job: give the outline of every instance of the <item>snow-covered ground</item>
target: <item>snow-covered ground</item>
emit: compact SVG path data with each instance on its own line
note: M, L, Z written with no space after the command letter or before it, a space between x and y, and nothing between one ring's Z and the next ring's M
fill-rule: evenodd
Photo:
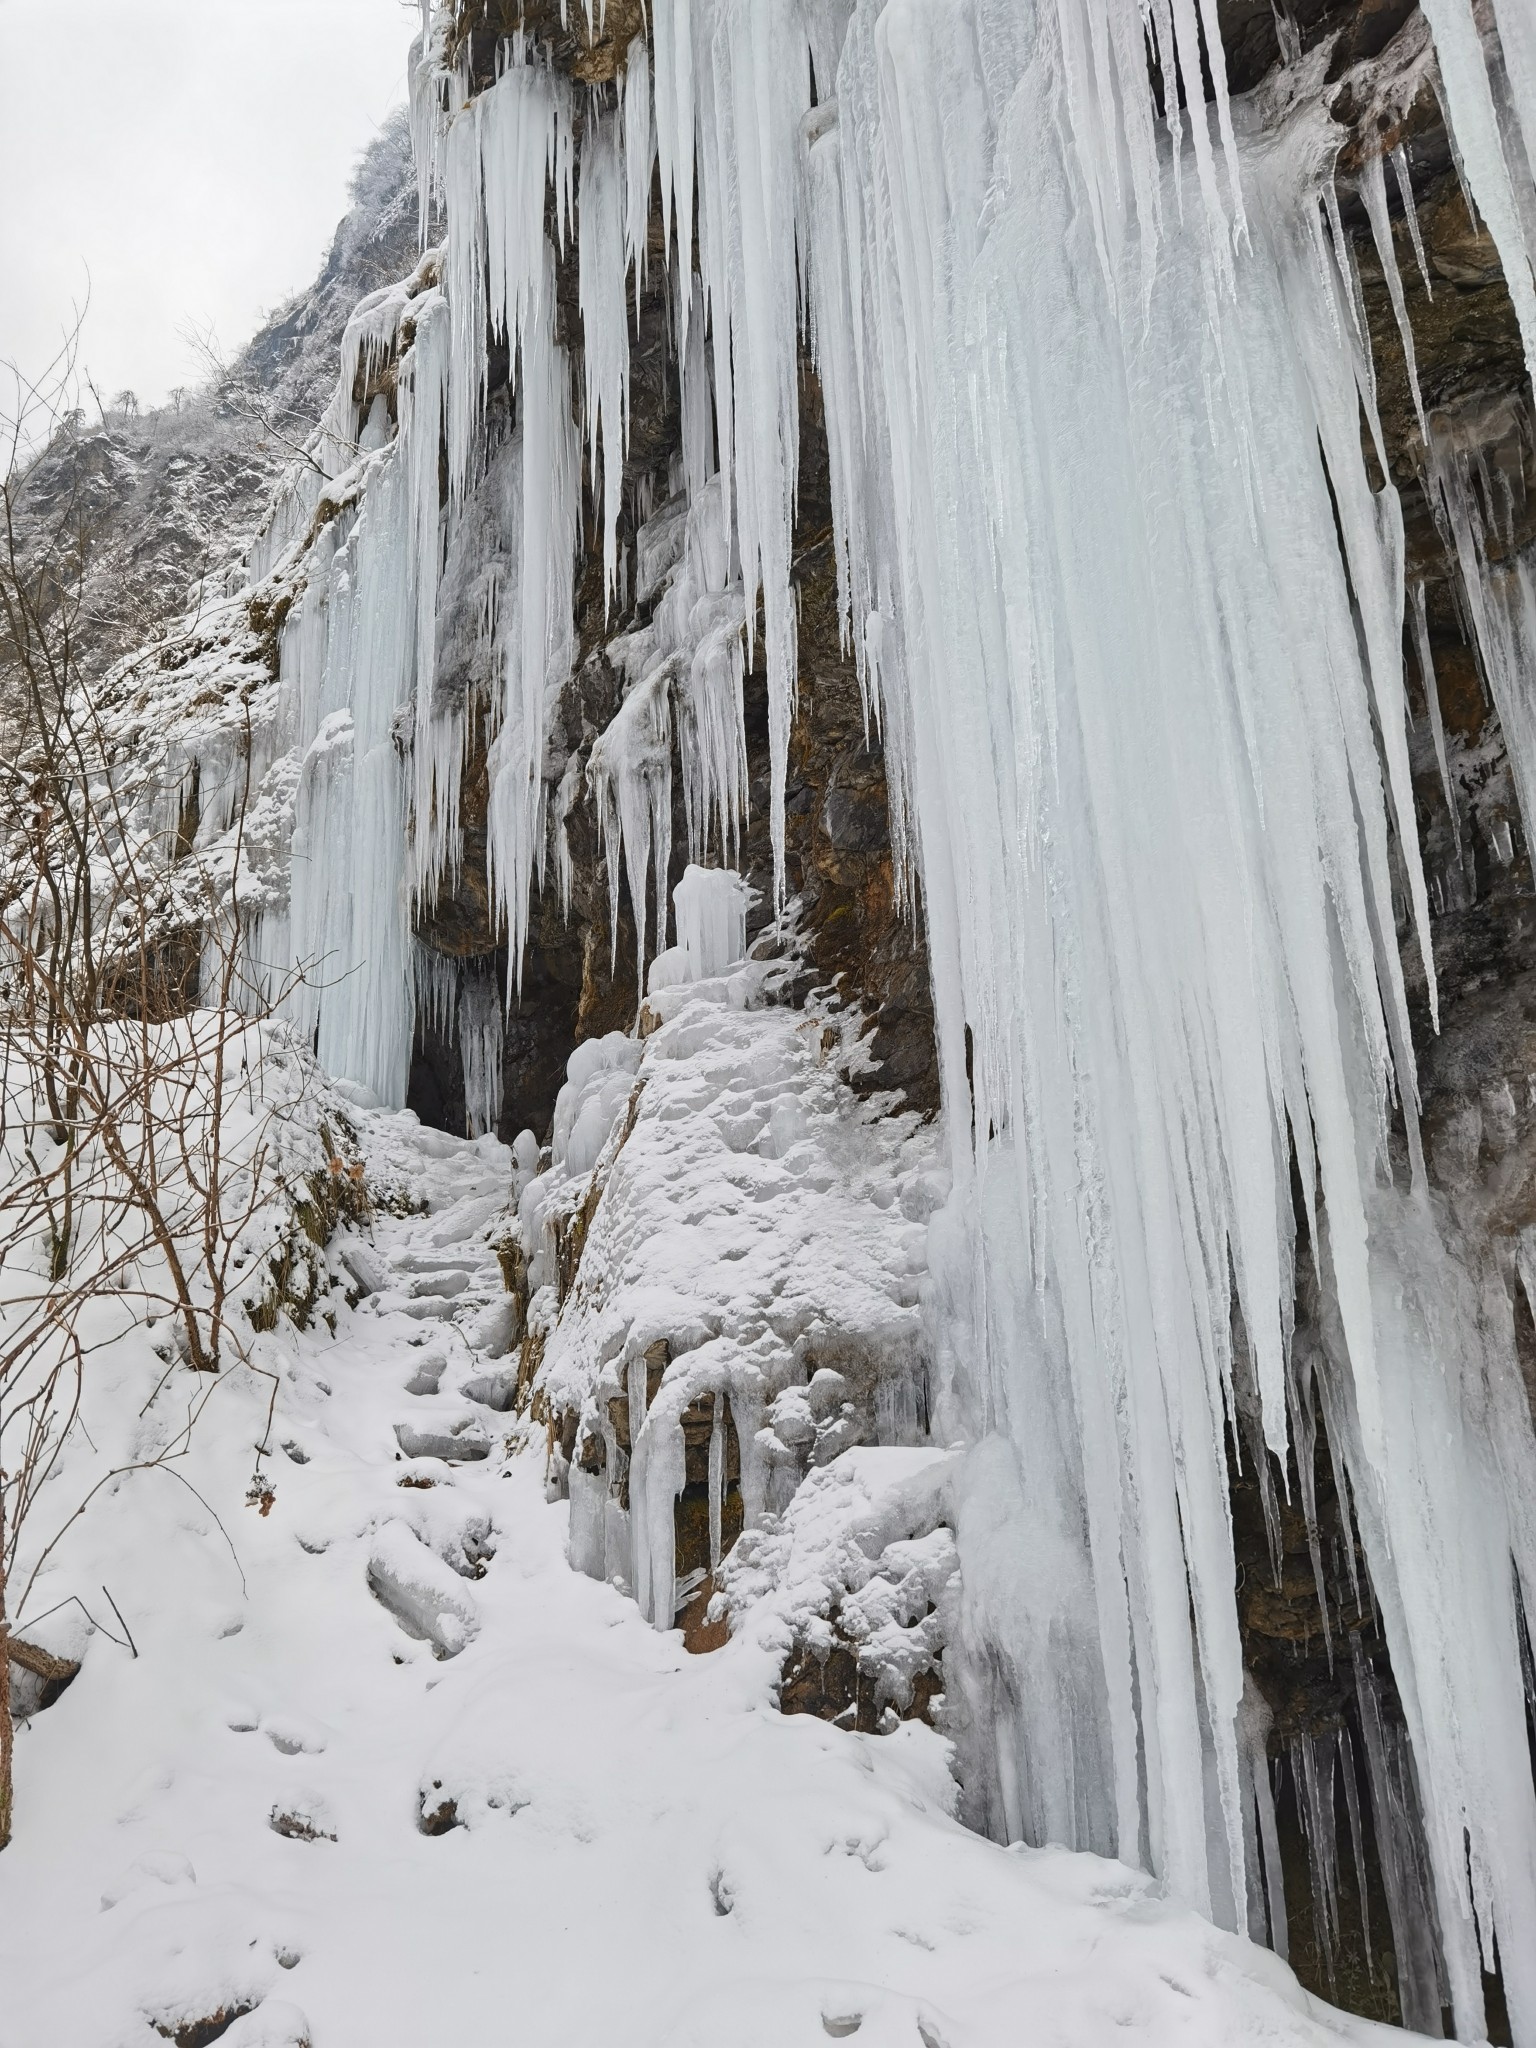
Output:
M134 1648L91 1630L72 1604L30 1632L84 1662L74 1686L19 1733L17 1841L0 1859L0 2048L151 2048L165 2038L239 2048L490 2048L491 2043L779 2048L848 2036L890 2048L996 2048L1018 2042L1308 2043L1382 2033L1310 2001L1277 1959L1163 1902L1145 1877L1086 1855L1001 1849L958 1824L945 1740L920 1722L874 1737L775 1711L773 1631L745 1627L720 1651L693 1657L616 1588L573 1571L566 1559L568 1504L547 1499L545 1432L507 1414L509 1320L491 1239L513 1188L512 1156L494 1140L455 1142L403 1116L359 1115L371 1180L407 1199L332 1245L334 1328L280 1326L218 1384L181 1461L116 1481L72 1527L30 1603L35 1614L72 1593L117 1635L108 1588ZM122 1340L96 1364L82 1433L48 1491L61 1521L99 1475L151 1453L183 1423L191 1376L166 1372L147 1335ZM867 1446L812 1474L817 1496L869 1487Z

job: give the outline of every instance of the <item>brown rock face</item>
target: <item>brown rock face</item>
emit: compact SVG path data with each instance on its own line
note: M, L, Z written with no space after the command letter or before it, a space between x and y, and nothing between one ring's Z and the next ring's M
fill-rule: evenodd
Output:
M609 84L624 74L630 42L647 29L647 10L642 0L593 0L594 29L588 29L584 0L571 0L563 7L560 0L469 0L459 10L453 52L469 47L475 83L484 85L493 78L495 45L503 38L519 32L547 48L555 66L584 84Z

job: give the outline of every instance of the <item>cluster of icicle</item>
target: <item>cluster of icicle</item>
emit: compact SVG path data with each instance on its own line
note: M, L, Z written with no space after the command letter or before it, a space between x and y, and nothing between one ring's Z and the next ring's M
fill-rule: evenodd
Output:
M438 458L450 325L432 261L425 261L413 279L365 299L348 326L337 393L311 454L280 499L251 560L252 578L286 582L291 601L281 630L276 715L257 736L256 775L292 778L294 824L287 910L263 914L247 936L254 977L284 991L284 1007L314 1041L326 1069L399 1101L409 1061L412 1023L407 861L412 794L400 770L400 719L413 715L418 731L430 732L439 562ZM416 749L415 809L422 817L445 816L457 795L458 755L430 745ZM353 401L398 357L397 426L382 390L365 407Z
M1344 1866L1337 1815L1342 1791L1354 1898L1350 1901L1350 1923L1358 1918L1359 1945L1374 1979L1385 1968L1386 1951L1394 1955L1401 2008L1435 2031L1443 1998L1439 1961L1433 1938L1432 1882L1426 1862L1413 1767L1405 1729L1383 1710L1381 1681L1354 1641L1354 1678L1359 1709L1359 1756L1349 1727L1292 1736L1275 1777L1289 1771L1308 1864L1317 1958L1330 1996L1338 1996L1338 1963L1346 1932L1352 1946L1356 1930L1353 1923L1346 1930L1340 1868ZM1267 1778L1257 1785L1256 1855L1263 1860L1270 1944L1283 1956L1288 1952L1288 1929L1273 1788ZM1372 1919L1362 1775L1370 1802L1372 1834L1387 1909L1387 1926Z
M937 10L860 0L809 139L798 205L829 431L846 617L903 759L920 857L949 1117L964 1178L947 1298L950 1424L1006 1438L1012 1458L989 1461L961 1552L973 1644L994 1647L995 1802L1002 1830L1148 1859L1175 1890L1225 1922L1265 1931L1251 1828L1269 1797L1262 1746L1246 1739L1225 1448L1242 1374L1251 1374L1265 1445L1281 1461L1320 1403L1368 1566L1406 1717L1433 1881L1416 1921L1406 1884L1393 1894L1404 2016L1438 2033L1442 1989L1469 2036L1483 2030L1482 1967L1501 1966L1517 2042L1536 2042L1536 1826L1521 1677L1521 1603L1536 1600L1536 1455L1515 1365L1509 1300L1442 1249L1420 1159L1413 1057L1393 921L1394 856L1435 997L1405 737L1403 532L1395 490L1373 491L1361 454L1361 416L1382 445L1357 290L1336 211L1321 53L1260 130L1253 109L1191 91L1182 136L1154 118L1141 57L1141 9L1101 0L977 1ZM1526 300L1531 274L1514 187L1529 189L1531 15L1513 0L1495 6L1504 62L1491 72L1466 0L1426 6L1465 175ZM1291 1345L1299 1260L1324 1278L1326 1367L1302 1384ZM1197 72L1194 8L1149 10L1165 74ZM1439 1946L1444 1986L1407 1963ZM1388 1147L1397 1103L1407 1158Z
M700 864L713 837L727 860L735 861L747 799L747 769L743 715L743 597L724 523L721 479L715 475L691 492L682 507L647 523L637 538L640 567L637 594L642 600L666 577L666 587L647 625L609 641L607 653L630 684L620 711L593 747L587 774L597 803L610 891L611 951L616 961L621 871L627 878L637 926L637 952L642 975L646 956L647 874L654 875L658 950L667 948L665 915L672 844L672 766L675 748L682 765L689 863Z
M489 333L510 352L518 454L491 726L493 880L515 960L568 777L546 758L550 702L568 673L582 465L569 363L554 323L554 247L576 226L588 467L600 481L606 588L620 592L619 487L628 417L628 277L642 278L654 158L659 177L685 429L686 546L673 569L681 619L657 619L592 765L615 888L621 850L642 930L649 867L664 931L673 728L683 673L701 739L688 835L732 822L743 793L739 635L765 635L777 863L796 665L791 565L802 322L808 320L826 406L844 626L886 733L898 862L920 867L956 1171L939 1321L949 1363L942 1428L981 1444L960 1544L998 1830L1146 1861L1183 1899L1258 1934L1276 1915L1254 1868L1269 1779L1245 1709L1226 1471L1229 1428L1245 1373L1268 1450L1281 1461L1320 1403L1374 1588L1405 1713L1430 1869L1419 1925L1393 1926L1397 1953L1437 1944L1459 2027L1481 2032L1483 1963L1501 1965L1517 2044L1536 2045L1536 1835L1519 1660L1520 1600L1536 1600L1536 1456L1514 1373L1509 1303L1444 1252L1424 1182L1403 978L1394 940L1394 858L1435 989L1405 739L1402 512L1361 461L1360 415L1380 443L1364 322L1335 203L1321 59L1255 114L1227 97L1215 0L652 0L652 45L633 44L620 105L588 104L578 152L574 89L516 41L495 84L469 103L430 23L416 74L418 156L448 221L442 280L411 298L395 440L372 449L373 421L344 423L370 475L311 543L308 587L284 634L283 675L302 761L290 953L347 964L318 1006L322 1058L398 1100L409 1042L407 901L452 862L461 729L434 702L432 616L444 535L480 485ZM1535 363L1536 26L1525 0L1494 0L1489 54L1468 0L1424 0L1440 85L1470 190L1497 243ZM1504 632L1510 742L1528 751L1530 588L1520 584ZM1300 1261L1322 1279L1326 1369L1300 1383L1290 1341ZM1454 449L1438 457L1445 515L1475 554L1474 515ZM1403 1964L1404 2015L1437 2029L1440 1992ZM1367 211L1387 242L1385 184L1367 174ZM1149 33L1169 88L1157 114L1145 59ZM411 715L411 778L396 773L400 713ZM1407 1159L1389 1154L1396 1105Z
M330 1068L396 1104L404 1099L416 1014L411 912L455 878L461 857L460 782L472 718L482 718L490 747L489 880L518 981L534 888L543 888L550 859L567 910L572 875L564 825L580 791L578 762L550 757L551 714L574 663L573 603L585 456L602 520L605 591L611 605L627 583L618 540L628 430L629 321L644 286L655 150L647 41L633 42L620 104L577 106L576 90L518 36L501 46L497 81L475 98L445 54L448 21L427 22L414 64L413 120L426 220L437 205L447 234L410 282L365 300L349 326L335 398L318 437L283 492L249 564L252 583L286 580L296 591L281 637L280 710L260 768L287 763L295 809L291 905L251 933L253 964L269 986L299 985L286 1001ZM728 858L746 808L742 639L747 621L729 502L716 475L703 315L687 342L691 286L680 299L687 389L680 503L639 536L639 599L655 599L652 621L615 650L628 682L624 708L590 766L613 888L616 948L620 874L627 868L637 912L643 986L648 871L655 860L658 946L665 947L673 740L683 764L690 859L714 836ZM492 677L484 702L442 691L442 644L472 586ZM586 439L577 430L570 356L555 334L555 263L575 239ZM493 421L487 404L490 345L506 347L509 387ZM394 379L395 418L382 388L366 406L359 397Z
M462 962L417 944L414 949L415 1015L443 1044L459 1046L468 1134L478 1137L496 1132L503 1100L504 1012L494 964Z
M498 84L434 130L425 160L438 166L448 233L443 252L430 252L412 284L365 301L348 332L335 402L312 458L251 566L282 575L286 550L300 558L298 594L282 631L278 747L298 764L288 929L261 929L252 947L268 965L305 974L289 1005L315 1033L323 1062L393 1104L404 1100L416 1014L411 912L454 875L460 858L459 789L471 717L484 718L490 747L492 882L515 960L522 957L532 883L542 879L550 842L545 754L549 707L570 671L582 453L572 413L568 356L554 338L554 250L545 232L546 194L553 188L559 237L571 234L574 189L573 92L514 46ZM442 700L437 683L443 573L467 550L495 560L479 591L482 629L493 649L490 701ZM487 336L509 347L513 423L493 435L485 418ZM397 422L379 395L364 422L354 401L383 365L396 375ZM500 1057L476 993L466 1067ZM491 1115L500 1078L476 1081L475 1120ZM607 453L618 424L602 413L598 426ZM449 486L444 504L439 470L446 445ZM453 73L431 72L434 89L453 86Z

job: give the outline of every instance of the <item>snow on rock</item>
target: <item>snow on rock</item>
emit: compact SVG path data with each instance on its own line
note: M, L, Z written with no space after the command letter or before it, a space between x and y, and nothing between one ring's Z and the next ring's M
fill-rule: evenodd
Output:
M860 1445L808 1473L783 1514L745 1531L718 1570L719 1603L759 1645L782 1656L800 1653L799 1671L788 1669L780 1687L781 1706L797 1703L801 1677L814 1676L824 1705L829 1665L838 1649L852 1654L859 1680L835 1725L868 1723L888 1733L914 1701L914 1685L923 1679L931 1696L940 1655L950 1629L958 1569L946 1480L955 1461L939 1448ZM810 1429L829 1398L817 1399L817 1381L842 1378L821 1368L812 1380L808 1400L791 1388L773 1406L799 1397Z
M773 1711L777 1651L750 1630L703 1658L565 1561L570 1509L546 1502L542 1434L519 1424L478 1464L405 1463L393 1439L425 1353L440 1361L444 1398L461 1398L484 1364L468 1333L501 1281L491 1242L513 1162L493 1140L454 1144L402 1117L359 1112L363 1153L415 1206L375 1215L368 1248L390 1286L305 1333L284 1325L257 1339L252 1366L221 1377L174 1477L140 1473L108 1486L70 1527L36 1592L39 1610L77 1595L97 1615L104 1580L131 1626L137 1652L80 1622L81 1678L18 1744L17 1839L0 1860L0 2043L5 2048L153 2048L179 2031L256 2048L420 2048L421 2042L525 2040L544 2048L732 2042L759 2048L845 2037L905 2048L1004 2048L1020 2031L1069 2045L1173 2038L1193 2048L1304 2048L1380 2035L1309 2000L1279 1961L1167 1902L1144 1875L1082 1854L1001 1849L958 1824L946 1742L917 1723L877 1739ZM795 1158L727 1148L707 1174L708 1101L733 1102L737 1136L770 1129L769 1103L792 1091L807 1122L803 1170L831 1178L814 1202L821 1229L842 1228L863 1330L883 1298L887 1331L904 1324L885 1258L900 1261L903 1232L881 1239L866 1188L878 1145L893 1147L918 1182L927 1140L830 1117L837 1084L806 1019L700 1004L647 1045L644 1094L678 1113L677 1201L723 1200L718 1253L744 1240L743 1190L755 1185L787 1216ZM85 1421L52 1488L63 1521L90 1484L186 1407L144 1338L126 1336L95 1361ZM926 1450L860 1449L828 1466L785 1525L809 1558L826 1495L845 1486L872 1543L911 1519L911 1496L938 1487L943 1463ZM480 1626L447 1661L369 1592L369 1564L472 1605ZM779 1290L797 1329L825 1326L832 1259L807 1218ZM412 1270L452 1255L472 1279L448 1321L426 1332L403 1308ZM305 1462L274 1459L267 1509L245 1504L254 1445L264 1442L270 1403L273 1438L302 1444ZM706 1270L663 1244L657 1300L709 1302ZM637 1168L651 1147L653 1112L630 1135Z
M268 1998L256 2009L237 2018L231 2027L219 2037L227 2048L313 2048L308 2019L299 2008L286 2000Z
M927 1422L921 1299L927 1214L944 1195L935 1133L914 1114L882 1114L888 1103L862 1104L839 1071L851 1026L762 1004L775 970L750 962L727 977L659 990L649 1001L645 1044L614 1037L578 1048L557 1107L552 1165L523 1191L518 1218L539 1364L533 1390L541 1412L562 1418L558 1471L573 1497L571 1559L591 1575L620 1577L661 1629L672 1625L680 1581L719 1565L726 1517L753 1525L786 1506L808 1461L824 1462L853 1441L917 1443ZM677 1500L703 1494L696 1547L679 1556Z
M475 1602L450 1571L431 1551L425 1548L403 1522L391 1520L378 1532L368 1560L368 1581L371 1589L408 1632L430 1642L438 1655L454 1656L478 1630L479 1618Z

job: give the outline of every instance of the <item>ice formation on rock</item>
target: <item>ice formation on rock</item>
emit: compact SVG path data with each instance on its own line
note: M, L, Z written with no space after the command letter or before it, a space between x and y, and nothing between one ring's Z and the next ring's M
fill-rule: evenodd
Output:
M749 1525L787 1507L808 1452L823 1463L843 1447L856 1403L868 1408L871 1439L889 1446L918 1443L926 1418L926 1376L919 1304L927 1219L947 1191L931 1127L858 1104L826 1052L817 1017L763 1005L776 970L750 963L726 977L658 990L648 999L653 1029L643 1044L618 1034L577 1047L556 1109L551 1165L522 1192L519 1235L528 1257L529 1326L542 1337L537 1392L547 1410L581 1417L569 1467L572 1563L600 1578L619 1574L658 1627L671 1627L677 1606L673 1503L685 1487L687 1430L699 1419L711 1435L708 1568L720 1563L727 1432L738 1447L739 1509ZM833 1382L837 1397L814 1415L800 1389L806 1380ZM580 1232L580 1267L571 1285L571 1240Z
M1237 144L1247 230L1228 244L1201 111L1192 123L1205 208L1180 214L1171 167L1127 119L1131 186L1106 173L1115 131L1078 11L977 6L938 18L900 7L858 6L813 154L816 230L843 245L817 272L816 324L841 464L850 602L880 607L875 647L898 636L903 700L959 1191L946 1263L953 1348L946 1415L979 1442L977 1491L959 1515L961 1565L979 1639L1008 1645L994 1690L997 1816L1004 1829L1143 1855L1201 1908L1242 1923L1249 1890L1225 1443L1240 1315L1270 1448L1281 1456L1307 1395L1287 1363L1297 1247L1288 1185L1294 1148L1311 1255L1326 1261L1337 1326L1329 1393L1427 1800L1440 1929L1458 2015L1481 2025L1479 1947L1497 1941L1519 2038L1536 2025L1536 1984L1512 1952L1536 1908L1536 1808L1523 1767L1515 1578L1528 1573L1517 1480L1474 1420L1501 1374L1439 1261L1418 1156L1413 1063L1394 934L1388 828L1394 828L1434 991L1404 746L1402 521L1393 490L1372 493L1360 455L1359 412L1374 410L1338 237L1323 225L1329 145L1316 100ZM1464 1618L1453 1677L1440 1591L1471 1571L1487 1602ZM1466 1411L1447 1399L1430 1275L1440 1277L1439 1336L1469 1376ZM1388 1143L1394 1094L1404 1103L1405 1160ZM1456 1443L1431 1482L1418 1448ZM1417 1276L1423 1321L1403 1320L1408 1274Z
M746 951L746 889L739 876L732 870L706 869L691 864L685 871L674 892L679 948L684 955L689 979L698 981L720 976L743 959Z
M385 293L350 329L332 431L343 442L336 416L388 349L399 347L407 321L415 339L401 367L398 437L375 451L365 451L319 494L311 519L319 528L305 557L300 588L282 630L276 744L299 757L287 932L264 922L251 947L257 961L301 968L305 976L288 1005L331 1072L359 1081L387 1101L403 1100L411 1037L407 849L408 794L399 759L398 720L416 718L422 726L422 811L446 813L457 776L440 745L441 769L434 777L430 721L418 712L431 703L439 547L437 452L446 365L446 307L419 272L420 290Z

